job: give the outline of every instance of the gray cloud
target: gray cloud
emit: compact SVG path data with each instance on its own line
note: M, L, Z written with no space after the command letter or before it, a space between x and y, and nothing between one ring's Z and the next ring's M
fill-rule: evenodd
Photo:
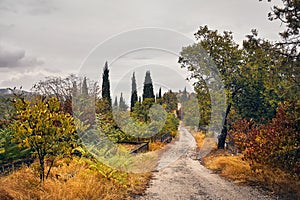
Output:
M34 57L26 56L25 50L9 48L5 47L2 45L0 45L0 68L8 68L27 67L32 67L40 65L44 64L43 63L43 62Z
M56 9L51 2L52 1L34 0L26 0L28 1L17 0L11 1L13 0L0 0L0 11L5 12L11 12L17 14L27 13L29 14L36 15L47 14L51 13Z
M202 25L206 24L212 29L233 31L235 40L240 43L252 28L257 28L261 37L278 40L278 33L282 28L278 22L268 22L267 14L272 6L281 2L281 0L274 0L270 3L253 0L231 0L227 1L213 0L209 1L201 0L192 0L188 1L178 0L126 0L122 1L114 0L107 1L97 0L84 1L80 0L54 0L50 1L42 0L0 0L0 81L9 81L4 84L16 85L12 82L39 80L41 74L30 76L29 80L13 78L9 75L17 74L22 75L27 70L28 76L36 70L48 70L61 76L79 72L82 61L96 45L117 34L137 28L150 27L161 27L178 31L194 40L193 34ZM123 70L116 70L112 67L111 74L112 79L116 80L129 69L126 64L130 63L130 66L139 66L143 63L158 61L154 63L166 65L177 64L177 58L167 59L160 54L156 54L148 60L149 52L145 52L146 56L142 53L131 57L126 55L119 63ZM127 47L125 42L123 46L118 43L112 47L107 46L101 55L95 58L91 66L98 66L95 76L101 77L102 69L105 59L111 64L119 50ZM13 44L23 48L10 50L1 46L1 44ZM149 38L155 39L159 44L165 42L165 37L155 37L151 34ZM36 58L42 58L46 62L40 67L41 62ZM133 38L130 43L135 43L138 38ZM160 74L169 75L162 72Z
M22 86L22 88L26 90L30 90L35 82L39 82L38 81L43 79L48 76L57 76L57 74L54 74L44 70L42 70L36 69L38 70L19 72L12 73L10 72L6 72L2 74L5 75L6 79L2 81L0 81L0 88L11 88L16 87L18 88ZM1 71L1 67L0 69Z

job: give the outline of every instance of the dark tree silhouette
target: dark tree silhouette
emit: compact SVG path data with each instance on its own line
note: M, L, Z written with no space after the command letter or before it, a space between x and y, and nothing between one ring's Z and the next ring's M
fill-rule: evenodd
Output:
M137 90L137 86L135 77L135 73L133 73L132 79L132 83L131 98L131 105L130 109L132 112L135 104L138 100Z
M116 107L118 107L118 102L117 97L116 95L113 106Z
M86 77L84 77L82 85L81 93L85 96L88 96L88 90L87 81Z
M119 107L121 111L123 111L127 110L128 106L127 106L123 97L123 95L121 92L119 103Z
M143 94L143 100L147 99L145 98L150 98L154 99L155 97L153 90L153 86L151 77L150 72L151 71L147 71L146 74L144 83Z
M103 69L102 84L102 98L107 100L108 104L109 104L109 108L111 108L111 103L110 88L109 73L108 64L109 63L105 62L104 71Z

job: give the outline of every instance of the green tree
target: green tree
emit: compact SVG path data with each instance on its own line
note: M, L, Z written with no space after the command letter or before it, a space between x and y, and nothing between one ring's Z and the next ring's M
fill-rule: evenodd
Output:
M274 20L278 20L282 23L286 25L286 29L282 32L279 33L283 40L282 42L276 44L282 46L286 48L288 55L294 57L294 58L298 57L299 60L299 50L298 46L300 43L299 33L300 27L300 1L298 0L282 0L283 6L283 7L278 6L274 6L271 12L269 12L268 16L269 20L273 21Z
M228 102L227 108L225 112L225 119L221 133L219 135L218 148L224 148L227 131L227 117L229 113L232 106L232 100L235 96L237 91L240 89L240 85L237 84L239 76L237 72L239 67L243 61L242 56L242 52L239 48L238 44L233 41L233 37L231 32L225 31L221 35L216 31L209 30L207 26L203 26L195 34L196 39L200 42L184 48L180 54L179 61L182 67L186 67L191 73L190 79L194 79L193 78L200 81L195 85L201 88L206 88L206 83L218 72L214 72L213 64L210 60L212 59L217 67L222 77L221 78L226 90L227 90ZM207 67L199 67L203 65ZM210 109L209 107L206 109Z
M60 103L55 97L49 98L44 98L37 96L31 100L18 99L15 103L15 106L17 110L16 120L9 126L10 130L14 133L14 140L22 146L31 148L36 155L39 161L39 168L40 180L43 182L50 172L52 166L55 158L59 155L65 155L70 153L73 147L75 147L76 131L75 123L73 117L69 114L63 113L60 109ZM45 178L45 160L47 157L51 159L51 164Z
M29 158L31 155L31 149L27 147L25 148L23 147L19 147L17 143L13 141L13 133L7 128L3 128L1 129L0 130L0 165L6 163L16 161L14 160Z
M109 108L110 110L111 108L111 101L110 88L109 73L108 64L106 61L105 64L102 77L102 98L107 100Z
M164 94L162 99L162 103L165 104L165 108L167 112L174 112L172 111L177 110L178 100L175 93L172 92L172 90L170 90Z
M135 104L138 100L137 90L137 86L136 81L135 74L134 72L131 80L132 80L131 96L131 102L130 109L132 113L133 109L133 108Z
M132 113L132 116L142 122L149 122L150 118L149 117L149 111L151 107L154 103L154 99L148 98L147 98L142 102L137 102L134 107L134 109Z
M200 122L199 116L200 112L198 111L199 109L198 103L198 99L193 95L191 95L189 99L187 101L183 102L181 106L182 106L182 117L183 123L187 126L198 126ZM202 126L206 125L207 124L202 124Z
M285 100L291 100L295 102L299 96L298 83L294 79L298 76L297 73L288 61L283 53L284 50L280 49L270 41L259 38L256 30L252 30L252 33L246 37L241 47L235 43L231 32L225 32L221 35L216 31L209 30L206 26L201 28L195 35L196 39L200 42L183 49L179 61L183 67L187 67L192 73L191 78L196 78L195 90L197 91L199 97L206 99L205 101L200 101L200 109L204 104L209 110L208 101L209 93L206 85L212 77L200 68L196 66L209 65L209 63L204 62L208 60L207 55L211 57L219 71L226 91L228 100L224 123L221 133L219 136L218 147L223 148L229 126L228 121L229 112L233 111L237 117L249 120L251 119L258 123L265 123L275 117L278 102ZM202 46L208 54L203 53ZM204 113L209 114L206 110Z
M268 15L269 20L273 21L274 20L280 21L282 24L286 25L285 30L279 33L282 39L280 42L276 42L274 46L278 49L280 49L280 53L285 56L284 62L282 62L280 67L277 72L281 74L281 79L286 79L283 81L281 81L280 86L286 88L282 92L285 99L292 99L293 102L297 101L299 97L300 85L300 67L299 69L300 61L300 53L299 49L300 41L299 33L300 29L300 0L282 0L283 6L274 6L271 11Z
M166 133L169 132L170 132L172 137L175 137L176 136L178 132L179 120L174 114L175 113L167 113L167 116L166 121L164 126L160 132L161 135Z
M119 107L121 111L126 111L128 107L126 104L126 103L123 97L123 95L121 92L119 103Z
M188 99L188 93L186 88L186 86L182 92L181 91L178 97L179 101L182 103L188 101L189 97Z
M153 89L153 85L152 80L150 73L150 71L147 71L145 77L143 91L143 100L148 99L146 98L154 99L155 97Z

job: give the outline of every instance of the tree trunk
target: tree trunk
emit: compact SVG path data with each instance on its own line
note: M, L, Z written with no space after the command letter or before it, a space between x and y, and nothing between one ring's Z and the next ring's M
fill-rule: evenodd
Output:
M218 149L223 149L225 148L225 144L227 133L227 117L230 111L231 107L231 103L229 103L226 110L224 122L221 133L218 137Z
M55 161L54 157L51 161L51 163L49 167L48 171L46 175L46 179L47 179L50 173L52 167L54 163L54 159Z
M42 154L40 157L39 155L40 169L40 181L43 182L44 182L45 176L44 170L45 168L44 161L44 157Z

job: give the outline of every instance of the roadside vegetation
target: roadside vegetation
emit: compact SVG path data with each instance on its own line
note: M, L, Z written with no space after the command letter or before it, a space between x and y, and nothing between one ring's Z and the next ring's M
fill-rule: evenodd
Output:
M206 135L218 134L216 149L204 158L205 166L221 174L238 182L247 182L265 188L282 195L286 199L299 199L300 161L300 102L299 65L300 61L299 48L300 42L299 37L300 25L300 1L282 0L282 7L274 7L268 15L270 20L280 20L285 26L285 30L280 33L281 41L270 41L259 36L258 31L254 29L245 38L241 45L234 41L234 34L230 31L211 30L208 26L201 26L195 34L196 42L192 45L183 48L179 60L181 66L191 72L189 78L195 81L195 89L199 106L199 117L200 115L199 128L206 128L211 124L212 104L221 101L222 99L216 99L212 102L210 90L207 83L214 79L215 73L207 73L207 69L212 69L211 66L215 66L218 70L224 86L218 89L225 90L227 100L226 107L223 111L224 115L224 122L220 132L205 132ZM199 144L203 138L196 133L195 137Z
M116 143L129 142L144 142L149 143L151 153L165 147L164 142L176 138L180 119L185 126L189 126L191 130L208 130L209 124L222 120L221 127L212 127L209 131L193 132L198 148L203 149L205 145L214 146L213 150L202 159L204 165L222 176L229 178L240 184L248 184L269 190L286 199L299 199L300 177L300 70L299 38L300 24L300 1L282 0L283 7L274 7L269 16L269 20L278 20L285 24L285 30L280 33L281 41L271 41L261 37L255 28L245 38L241 44L234 40L234 34L230 31L211 30L207 25L201 26L195 34L195 43L189 46L183 47L178 60L179 64L190 72L188 79L194 81L194 93L188 93L185 88L182 92L175 92L170 89L163 94L160 87L156 96L150 72L146 72L143 87L143 94L138 94L135 74L132 75L130 105L127 105L122 92L113 102L110 92L109 65L105 63L102 76L102 88L96 82L85 77L70 76L65 78L57 77L49 77L35 84L30 93L15 88L10 90L11 94L1 95L0 100L0 168L2 176L0 178L0 199L129 199L131 195L139 194L144 190L151 175L147 173L135 174L116 170L96 159L95 152L102 153L104 158L110 157L112 161L118 161L120 165L125 165L127 160L118 160L117 150L110 147ZM214 116L211 108L224 100L225 97L210 99L213 91L207 86L215 80L218 73L223 84L215 86L216 93L223 91L226 96L225 108L215 106L223 116ZM110 139L112 144L97 149L100 135ZM216 145L212 136L219 129ZM90 146L85 146L85 138L90 142ZM91 102L96 106L87 106Z
M91 159L79 158L74 158L70 159L59 159L51 171L49 178L45 180L44 184L40 184L39 177L36 172L39 163L34 163L29 167L25 167L25 166L9 175L0 178L0 199L130 199L131 195L141 194L146 187L149 179L150 179L150 173L140 174L132 174L119 172L108 167Z
M87 150L88 146L83 145L85 138L79 136L84 132L91 142L100 141L103 136L118 144L120 150L129 153L134 147L127 147L135 142L149 142L149 156L164 147L166 142L176 137L179 124L174 112L177 107L177 99L171 90L162 95L159 91L160 96L154 97L153 86L149 71L145 78L143 101L136 101L131 109L126 104L121 93L119 104L117 99L112 106L109 90L103 90L100 98L98 94L99 86L85 77L81 78L72 75L66 78L51 77L36 83L33 87L33 92L29 94L17 89L10 89L10 94L1 97L0 152L1 161L0 192L0 199L129 199L133 195L141 194L145 189L151 176L150 173L131 173L119 170L100 161L96 155ZM103 74L103 88L109 87L109 75L108 64L105 63ZM116 118L126 116L128 118L120 118L121 122L131 119L135 124L129 123L124 127L116 122ZM168 111L162 114L160 110L155 109L150 111L151 105L159 105ZM90 107L84 105L91 100L95 101L95 113L92 112ZM118 159L119 154L113 155L112 160L123 164L129 160ZM155 166L156 159L143 161L148 167ZM115 151L115 147L107 150ZM148 125L152 129L148 132ZM162 139L163 134L168 137Z
M280 199L298 199L300 195L299 191L300 183L299 177L277 167L275 168L265 164L261 164L258 162L254 162L248 159L245 159L245 152L234 153L231 149L218 149L216 144L215 144L212 151L207 155L203 158L201 158L201 163L207 168L211 170L215 173L225 178L232 180L237 184L242 185L246 185L256 187L267 191L273 194L279 195ZM205 132L199 131L197 132L191 131L194 137L198 147L198 151L202 148L203 142L206 136Z

